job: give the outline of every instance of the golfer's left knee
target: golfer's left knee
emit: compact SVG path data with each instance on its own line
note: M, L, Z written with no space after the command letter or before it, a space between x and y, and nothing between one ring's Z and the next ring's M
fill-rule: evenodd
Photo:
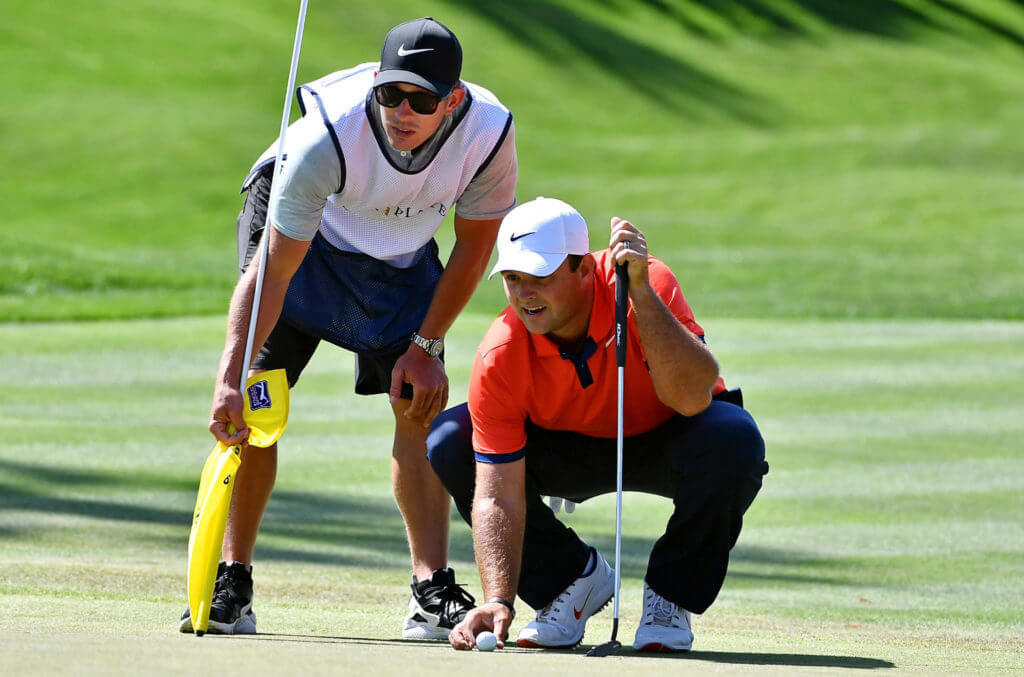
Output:
M739 480L754 479L759 480L769 470L765 458L765 442L753 418L745 410L739 409L715 434L718 451L726 462L731 475Z
M467 406L463 404L442 412L435 419L427 436L426 445L427 458L436 473L443 481L452 476L460 465L464 465L467 456L472 460L472 425Z

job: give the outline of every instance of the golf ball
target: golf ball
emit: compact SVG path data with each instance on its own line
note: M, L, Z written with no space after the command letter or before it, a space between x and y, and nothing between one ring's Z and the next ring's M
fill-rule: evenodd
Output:
M497 646L497 637L491 632L486 631L479 633L476 637L476 647L478 651L487 651L485 652L493 651Z

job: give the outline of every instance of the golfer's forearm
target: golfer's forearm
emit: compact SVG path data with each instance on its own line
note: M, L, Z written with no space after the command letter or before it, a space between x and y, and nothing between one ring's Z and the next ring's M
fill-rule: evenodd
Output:
M445 335L470 299L483 274L487 261L486 257L481 259L469 252L461 251L457 244L439 281L427 313L418 333L427 338L440 337Z
M250 312L255 288L256 272L254 267L250 265L250 270L241 278L232 297L229 313L225 348L220 362L219 381L237 388L241 381L242 365L250 320ZM288 285L265 280L261 293L260 308L254 334L251 361L263 345L277 321L280 315Z
M718 376L718 364L709 349L676 318L653 290L648 287L643 290L630 294L634 309L638 333L646 355L656 393L663 403L684 415L693 415L702 411L710 404L713 388Z
M455 216L456 244L438 283L434 296L418 333L427 338L444 336L470 299L486 268L501 220L473 221Z
M269 237L266 269L264 275L257 324L255 328L251 360L263 345L279 318L291 279L303 260L310 245L308 241L296 240L280 233L276 227L270 227L265 236ZM226 344L221 360L219 376L220 382L236 387L241 382L242 364L249 327L250 311L257 280L259 264L264 250L260 247L235 289L230 306Z
M485 599L500 598L513 601L516 595L520 567L525 518L525 501L510 501L478 496L474 501L472 518L475 551Z

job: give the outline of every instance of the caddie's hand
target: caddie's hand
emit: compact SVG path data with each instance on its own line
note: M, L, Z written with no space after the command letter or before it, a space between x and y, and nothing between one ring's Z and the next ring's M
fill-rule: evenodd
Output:
M469 611L463 621L454 627L449 636L449 642L455 650L468 650L474 648L476 635L485 630L491 630L498 639L498 648L503 648L513 616L511 610L503 604L497 603L490 603L473 609Z
M649 285L648 276L648 250L646 240L643 234L629 222L615 216L611 220L611 234L609 246L612 252L615 264L627 264L630 291L643 288Z
M245 442L250 434L243 415L244 403L243 396L237 388L221 383L215 390L208 428L217 440L231 446Z
M410 344L409 348L397 361L391 375L390 402L395 403L400 397L403 382L409 382L413 388L413 399L404 414L407 419L421 420L424 427L429 427L435 417L443 410L447 403L449 390L448 380L443 363L439 358L432 357L416 344Z

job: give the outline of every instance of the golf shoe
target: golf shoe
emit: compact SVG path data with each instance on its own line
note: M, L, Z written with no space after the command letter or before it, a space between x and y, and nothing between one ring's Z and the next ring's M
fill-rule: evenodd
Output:
M470 609L475 606L475 599L456 582L454 571L448 567L434 571L431 578L420 581L414 576L409 604L409 611L404 622L402 636L407 639L447 639L452 628L463 619Z
M536 618L521 630L517 639L518 646L532 648L571 648L580 643L583 637L587 620L606 605L614 596L614 571L596 549L591 548L591 556L583 574L571 584L551 602L537 612Z
M207 632L211 634L256 634L256 617L252 610L253 585L251 573L243 563L234 562L229 565L222 561L218 566ZM189 610L187 607L181 617L179 630L184 633L191 633L193 629Z
M636 633L633 648L640 651L651 652L681 652L691 650L694 638L691 622L691 613L660 596L644 582L644 608L640 625Z

